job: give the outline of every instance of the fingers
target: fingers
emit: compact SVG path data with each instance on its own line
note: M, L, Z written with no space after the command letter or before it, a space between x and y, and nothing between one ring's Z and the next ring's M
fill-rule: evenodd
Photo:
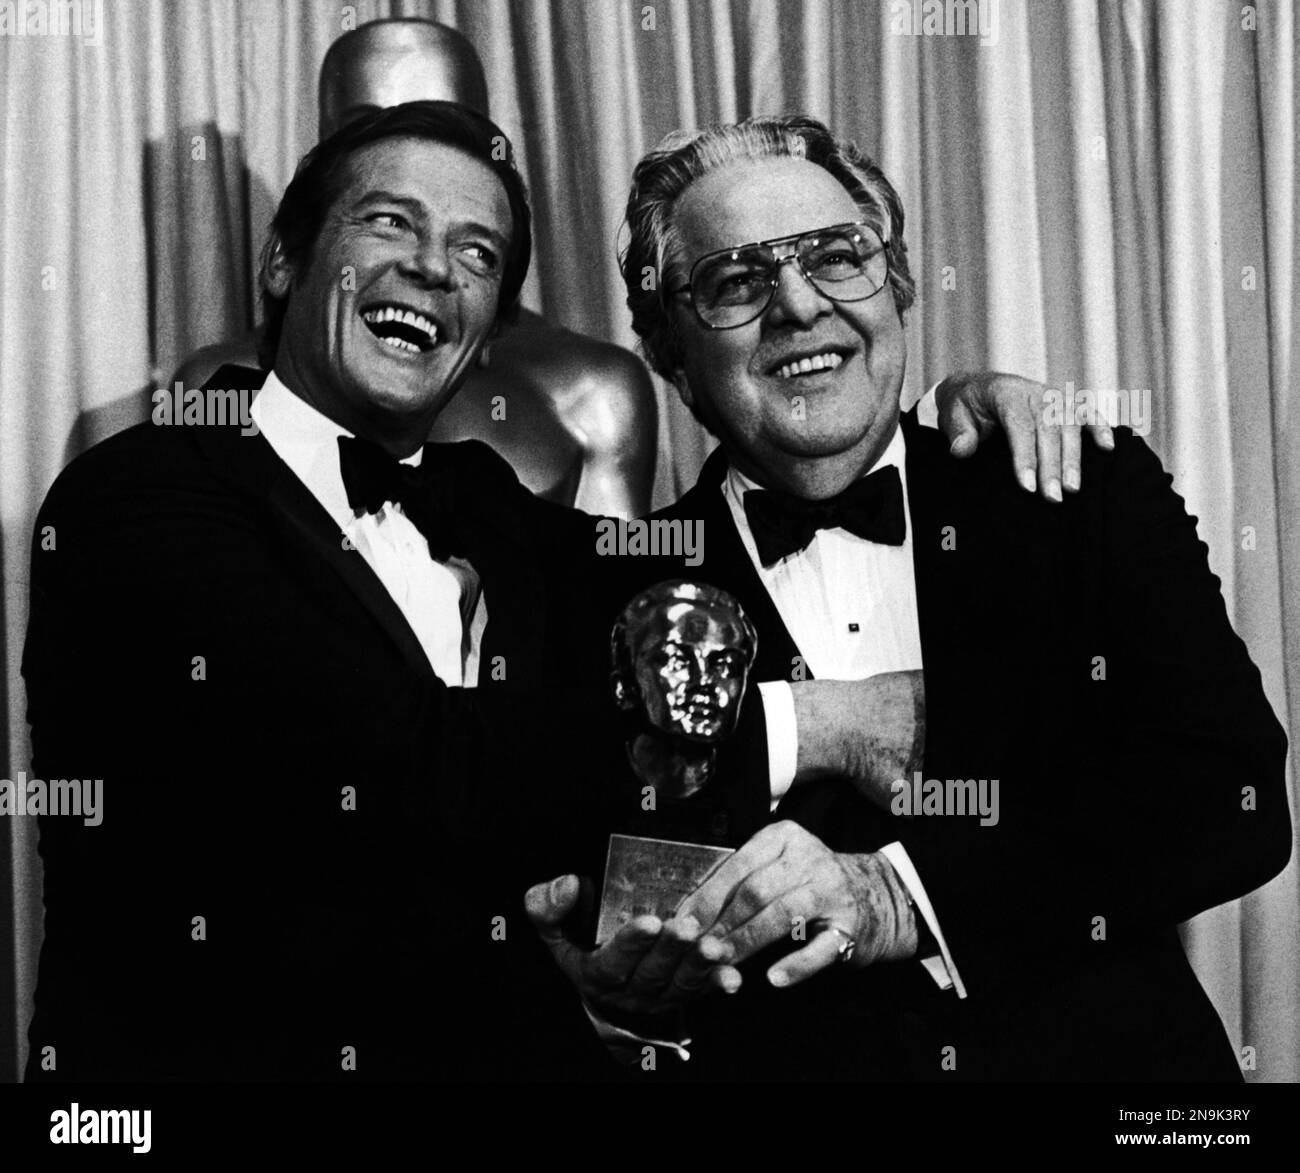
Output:
M1042 414L1032 410L1028 397L1024 394L998 396L995 402L998 417L1006 434L1011 451L1013 466L1017 480L1026 491L1033 493L1038 485L1037 471L1040 461L1038 422Z
M781 988L795 985L822 971L839 963L840 951L845 942L842 934L828 929L818 934L808 945L784 958L768 970L767 977L772 985Z
M787 820L765 826L720 865L704 883L682 903L677 912L677 918L693 917L706 931L713 926L719 914L731 898L733 891L753 872L780 857L788 841L809 834L796 824Z
M1041 495L1049 501L1058 502L1062 501L1062 452L1064 427L1058 423L1047 423L1045 411L1040 410L1036 413L1038 473L1038 478Z
M676 996L699 994L712 985L731 993L740 986L740 972L726 963L732 959L734 951L730 945L714 936L706 936L699 939L692 948L688 949L668 983L669 992Z
M640 959L626 986L629 995L652 997L661 993L694 951L700 935L700 925L692 916L674 918L664 923L662 931L650 950ZM697 988L707 976L707 970L697 977L690 973L687 980L696 984L683 986L687 990Z
M547 939L560 932L559 925L576 908L579 892L579 881L575 875L565 875L546 883L537 884L530 888L525 895L525 910L530 920L542 936Z
M950 453L957 458L969 457L977 450L979 443L979 429L975 418L970 408L961 399L956 399L940 417L940 426L945 436L950 442Z
M525 893L525 909L528 917L551 952L554 960L563 972L575 983L579 982L582 954L564 935L562 923L576 905L579 891L579 879L571 874L532 887Z
M613 938L585 958L583 969L584 985L598 992L623 989L628 985L642 960L655 947L664 924L656 916L641 916L634 919L618 931Z
M785 912L784 898L804 884L818 872L820 860L801 854L796 859L784 856L753 872L737 887L709 930L711 935L728 938L737 951L735 961L745 960L756 948L744 948L750 938L741 931L741 926L750 926L770 909L777 909L776 916L785 916L785 922L776 925L774 935L769 935L765 943L769 943L788 932L790 916L800 911ZM765 919L751 931L767 933L769 920Z
M1067 424L1062 428L1061 446L1062 485L1065 491L1072 493L1077 492L1081 485L1081 430L1077 425Z
M588 954L566 938L563 924L576 908L581 891L577 876L568 875L529 888L525 896L526 913L559 966L585 996L601 1002L611 999L629 1008L660 1009L665 1001L707 989L712 984L730 992L740 987L739 973L733 970L713 978L716 967L732 958L733 948L718 939L699 942L701 926L693 917L677 917L667 923L654 916L636 917L603 946Z
M742 985L737 965L761 950L794 934L797 926L810 924L815 918L836 915L849 921L856 919L851 900L845 905L836 858L820 840L793 822L785 821L767 826L719 866L715 874L683 903L677 915L708 929L694 950L686 952L669 986L685 993L699 989L701 984L709 984L733 993ZM815 954L806 964L812 967L818 958Z
M658 938L637 964L635 970L618 991L621 1000L630 1007L650 1011L694 997L715 987L733 993L741 985L739 971L727 964L734 956L734 947L714 936L700 938L700 925L692 918L679 918L665 923Z
M1102 420L1088 425L1088 431L1094 443L1100 448L1107 451L1113 450L1115 445L1113 432L1111 426Z
M798 935L815 917L823 913L814 910L815 901L811 887L803 886L781 896L732 929L726 941L732 946L734 963L740 964L763 949L779 941L799 939Z
M725 924L732 925L725 940L733 949L731 963L738 965L770 946L785 940L804 941L817 924L835 923L853 932L860 918L845 870L833 853L824 849L821 853L804 859L798 868L784 868L777 864L750 878L737 891L735 898L721 914L713 932L720 932ZM753 910L750 916L743 915L748 908Z
M581 887L577 876L568 875L531 887L525 894L526 913L558 965L586 998L624 989L631 981L645 957L655 949L664 926L657 916L644 916L635 918L602 947L589 954L572 943L565 935L564 924L578 904Z
M710 978L711 984L722 990L724 993L731 994L737 993L742 984L742 975L738 969L729 965L722 965L712 971Z

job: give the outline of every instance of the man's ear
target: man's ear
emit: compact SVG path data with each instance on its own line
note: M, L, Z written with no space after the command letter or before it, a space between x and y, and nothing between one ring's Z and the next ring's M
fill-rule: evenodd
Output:
M261 278L263 288L273 297L282 299L288 296L295 274L294 269L286 256L278 234L273 234L269 241L263 254Z

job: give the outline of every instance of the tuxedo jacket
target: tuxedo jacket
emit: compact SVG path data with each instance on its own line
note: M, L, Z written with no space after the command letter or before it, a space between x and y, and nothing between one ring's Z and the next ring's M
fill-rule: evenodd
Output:
M46 911L28 1079L270 1080L552 1077L602 1054L584 1014L523 914L524 885L568 871L566 851L585 819L596 819L623 758L606 694L566 688L579 647L571 620L586 584L575 574L591 544L590 518L532 497L500 458L478 441L435 446L434 458L446 464L465 554L482 578L488 613L478 690L445 688L382 583L263 437L232 427L140 426L113 437L73 461L48 492L33 540L30 625L23 659L37 777L103 779L102 825L60 816L40 819ZM215 387L257 387L265 375L228 367L213 377Z
M838 851L866 851L901 840L916 867L970 996L940 991L916 962L830 971L799 987L775 992L762 979L771 955L749 965L739 994L700 1003L691 1016L696 1055L681 1071L699 1078L1026 1079L1241 1079L1223 1027L1189 967L1175 931L1179 921L1252 890L1284 868L1292 846L1283 775L1286 741L1243 644L1233 631L1196 527L1155 456L1139 438L1120 428L1113 453L1085 445L1082 492L1055 506L1023 492L1008 473L1006 444L987 440L972 460L953 460L942 435L902 416L926 703L923 779L998 779L999 822L940 815L901 818L875 808L843 782L794 787L771 817L795 819ZM703 563L693 568L669 559L627 559L626 573L645 582L679 575L713 583L739 598L760 636L751 682L812 677L743 546L720 487L728 465L719 449L688 494L657 517L703 522Z

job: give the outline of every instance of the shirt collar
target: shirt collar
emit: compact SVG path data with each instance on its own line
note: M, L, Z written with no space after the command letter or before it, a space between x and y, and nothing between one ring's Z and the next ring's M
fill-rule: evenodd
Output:
M252 403L250 415L274 451L306 486L342 528L355 521L355 514L348 501L339 465L338 437L355 435L331 419L287 387L272 371ZM401 463L417 467L422 461L423 452L422 447Z

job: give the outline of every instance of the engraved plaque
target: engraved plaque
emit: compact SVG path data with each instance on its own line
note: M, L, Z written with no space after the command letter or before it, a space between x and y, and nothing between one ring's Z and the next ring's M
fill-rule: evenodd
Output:
M699 887L735 849L613 834L610 839L596 938L596 945L602 945L634 918L641 915L654 915L664 920L671 918L684 899Z

